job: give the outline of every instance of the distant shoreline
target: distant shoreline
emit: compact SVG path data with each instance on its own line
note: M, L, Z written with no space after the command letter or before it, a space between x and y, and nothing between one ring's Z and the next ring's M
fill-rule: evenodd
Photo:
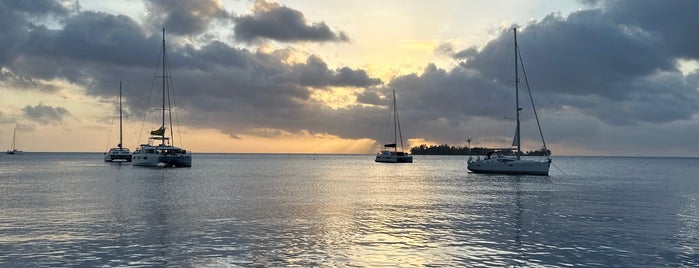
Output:
M428 145L424 144L418 146L412 147L410 150L412 155L485 155L489 152L495 150L501 151L505 155L515 155L514 149L507 149L509 148L501 149L486 148L478 147L470 148L466 146L462 147L454 146L446 145L448 144L426 146ZM522 153L523 156L542 156L551 155L551 150L546 150L542 149L534 151L527 151Z

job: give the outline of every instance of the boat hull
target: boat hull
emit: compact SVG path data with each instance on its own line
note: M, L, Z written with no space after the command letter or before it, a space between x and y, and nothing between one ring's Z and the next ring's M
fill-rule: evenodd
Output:
M129 155L115 155L117 154L112 155L108 154L109 155L105 155L104 161L107 162L117 162L119 161L132 162L132 155L128 154Z
M475 173L486 173L509 174L534 175L548 175L550 166L550 161L538 161L519 159L489 159L485 160L476 160L468 163L468 170L469 170Z
M386 163L412 163L413 161L413 157L411 156L387 156L377 155L375 162Z
M111 149L106 154L105 152L104 161L107 162L117 162L117 161L121 162L125 161L126 162L131 162L132 160L132 155L130 151L127 149L113 148Z
M184 154L169 154L147 153L142 153L140 154L134 154L132 165L136 166L157 167L191 167L192 159L190 153Z

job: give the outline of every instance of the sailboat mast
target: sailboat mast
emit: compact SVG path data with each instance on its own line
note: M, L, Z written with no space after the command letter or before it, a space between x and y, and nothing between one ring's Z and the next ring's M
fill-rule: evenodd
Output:
M12 148L12 149L10 150L15 151L16 143L16 128L15 126L13 133Z
M398 125L397 127L398 122L397 113L396 102L395 93L395 89L393 89L393 105L394 125L394 144L395 144L394 148L394 152L397 152L397 147L398 129Z
M119 120L120 128L120 137L118 146L120 150L122 149L123 139L122 117L122 82L120 81L119 100L119 116L120 122Z
M163 57L162 70L162 91L163 89L162 98L162 120L161 129L163 129L162 134L162 144L165 145L165 107L166 85L166 58L165 37L165 28L163 28L163 32L162 34L163 38L162 41L163 52L162 59Z
M516 122L517 120L515 141L517 146L517 153L516 158L520 158L521 153L520 134L520 112L521 108L519 107L518 86L519 82L518 75L518 55L517 32L516 28L513 28L514 38L514 53L515 63L514 61L515 67L515 78L516 100Z

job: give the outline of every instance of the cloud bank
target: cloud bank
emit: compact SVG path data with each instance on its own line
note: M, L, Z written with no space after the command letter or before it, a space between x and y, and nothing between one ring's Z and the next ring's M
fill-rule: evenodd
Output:
M323 22L309 23L301 11L272 2L257 1L250 14L236 16L231 23L237 45L226 40L212 40L199 44L188 43L185 39L167 40L181 123L192 127L217 129L234 137L241 134L278 133L324 133L352 139L367 138L380 140L386 137L380 131L390 117L388 96L391 89L396 88L404 136L452 144L463 143L467 136L477 142L507 144L513 127L514 102L511 29L503 29L493 40L482 46L457 49L447 43L439 49L460 62L459 66L446 68L428 63L421 73L399 75L388 81L382 81L363 69L350 66L329 67L319 55L312 55L299 62L292 60L293 46L261 51L245 48L248 43L263 39L285 42L342 42L350 40L342 31L333 31ZM699 1L604 1L564 16L553 14L519 26L518 38L527 73L549 142L560 147L585 148L593 153L634 148L641 153L648 141L678 151L699 149L689 138L699 130L695 124L699 108L698 71L683 73L678 66L678 60L699 60L699 37L690 32L699 26L692 11L699 10ZM112 97L121 80L129 108L136 114L146 112L160 40L159 29L146 29L143 22L125 15L91 11L71 12L55 1L42 1L30 6L12 2L0 2L0 28L5 34L0 39L0 66L3 70L2 82L64 80L83 86L91 96ZM211 31L215 23L234 17L217 2L177 1L170 6L161 1L147 1L148 20L170 25L168 30L180 35L199 35ZM349 88L350 105L334 108L313 96L320 91L332 91L338 88ZM25 107L25 113L39 123L60 120L63 115L56 106L51 112L40 105ZM35 21L47 15L57 18L61 27L48 27ZM532 145L538 135L532 127L523 133ZM523 98L526 124L531 126L531 108Z
M161 25L169 30L169 32L180 35L196 35L204 33L208 30L210 25L216 22L227 24L232 15L227 12L219 0L201 0L197 1L185 0L146 0L145 3L148 10L148 21L153 25Z
M55 125L62 123L65 116L70 115L70 112L66 109L62 107L54 107L46 105L40 103L35 106L26 105L22 110L25 116L31 120L44 125L50 124Z
M303 41L326 42L349 41L349 37L343 32L334 32L323 22L314 23L308 24L302 12L279 4L274 2L268 2L264 0L257 0L253 9L253 13L248 15L243 15L234 19L236 23L234 27L235 37L237 41L251 42L260 39L269 39L284 42L298 42Z

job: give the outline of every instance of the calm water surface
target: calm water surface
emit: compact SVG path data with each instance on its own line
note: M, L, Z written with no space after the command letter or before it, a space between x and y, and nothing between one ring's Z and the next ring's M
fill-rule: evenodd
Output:
M374 164L372 155L295 155L195 154L192 168L176 169L143 168L102 162L102 154L27 153L21 156L0 155L0 267L115 267L241 267L292 266L411 267L415 266L506 267L695 267L699 266L699 158L555 157L554 162L562 171L553 168L549 177L470 174L466 169L466 158L461 156L416 156L413 164Z

